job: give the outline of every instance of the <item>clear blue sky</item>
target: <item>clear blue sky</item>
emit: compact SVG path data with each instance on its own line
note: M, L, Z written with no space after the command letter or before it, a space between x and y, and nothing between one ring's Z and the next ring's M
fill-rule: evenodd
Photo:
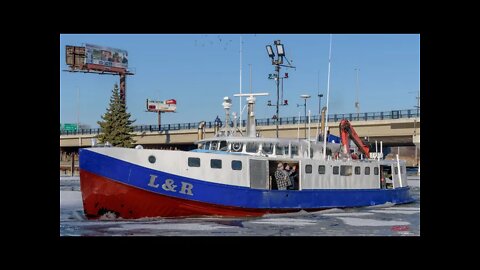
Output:
M127 50L130 70L134 71L135 75L127 77L127 110L136 121L134 125L153 125L157 123L157 114L146 111L145 99L165 100L177 99L177 112L162 114L162 124L207 121L213 121L217 115L224 119L222 104L224 95L233 98L232 110L238 112L239 100L232 94L239 93L240 53L240 34L150 34L146 35L132 34L61 34L60 39L60 123L77 123L77 110L80 122L94 128L98 127L97 122L106 111L114 84L119 82L119 76L65 72L65 45L81 46L86 43ZM332 50L329 114L355 112L356 80L355 67L359 69L359 94L360 112L372 112L414 108L420 84L420 34L333 34ZM297 69L281 68L281 74L288 72L290 77L284 80L284 97L291 105L280 107L280 117L303 115L303 107L295 106L303 103L300 94L309 94L313 97L308 100L307 107L314 114L318 113L318 92L324 95L321 101L323 107L326 102L329 42L330 34L242 34L243 45L242 86L243 92L250 92L249 64L252 68L252 92L269 92L270 96L257 98L256 118L271 118L275 113L275 107L266 106L268 100L276 101L276 81L268 79L268 73L274 73L274 68L264 46L279 40L284 44L286 56Z

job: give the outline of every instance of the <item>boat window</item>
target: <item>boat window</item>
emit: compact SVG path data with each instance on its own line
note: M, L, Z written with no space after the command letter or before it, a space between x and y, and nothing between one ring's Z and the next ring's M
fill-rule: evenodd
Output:
M394 170L395 174L398 174L398 167L394 167Z
M227 149L227 142L225 141L220 141L220 149L218 150L222 151L226 151Z
M298 155L298 146L296 145L291 145L291 155Z
M339 173L339 167L338 166L334 166L333 169L333 173L334 175L338 175Z
M217 141L213 141L211 144L211 148L209 149L213 150L217 150L218 141L217 143Z
M206 142L204 146L206 146L204 148L205 150L209 150L210 148L211 142L209 141L207 142Z
M356 166L355 169L355 173L356 175L360 175L361 173L361 167L360 166Z
M196 158L190 157L188 159L188 166L191 167L200 167L200 158Z
M285 153L285 148L286 150L285 146L281 146L277 144L275 146L276 151L275 149L275 154L278 155L284 155ZM288 152L288 147L287 150Z
M242 162L238 160L232 160L231 164L232 170L242 170Z
M378 175L379 173L379 168L378 167L374 167L374 175Z
M233 143L231 146L231 150L234 152L241 152L242 150L243 145L244 144L240 143L236 142L238 143Z
M319 165L318 168L318 173L321 174L325 174L325 165Z
M312 172L312 165L306 165L305 167L305 171L307 174L311 174Z
M351 176L352 174L352 166L348 165L341 165L340 168L340 175L345 176Z
M155 156L152 155L148 157L148 161L153 164L154 162L155 164L156 160Z
M256 153L258 150L258 145L254 143L247 143L246 146L246 152L252 153Z
M221 169L222 167L222 160L216 159L211 159L210 161L211 168Z
M273 144L271 143L263 143L262 146L262 151L267 154L273 154Z
M365 175L370 175L370 167L365 167Z

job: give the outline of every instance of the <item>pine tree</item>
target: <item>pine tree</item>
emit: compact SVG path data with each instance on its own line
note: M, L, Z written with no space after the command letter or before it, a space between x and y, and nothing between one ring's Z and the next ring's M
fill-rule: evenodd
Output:
M121 101L118 85L115 83L110 100L109 108L107 108L107 112L101 117L104 121L99 121L97 122L100 126L102 133L98 137L100 143L104 143L109 142L112 146L125 147L132 147L134 142L132 133L134 128L130 125L136 120L130 120L130 114L126 112L126 105Z

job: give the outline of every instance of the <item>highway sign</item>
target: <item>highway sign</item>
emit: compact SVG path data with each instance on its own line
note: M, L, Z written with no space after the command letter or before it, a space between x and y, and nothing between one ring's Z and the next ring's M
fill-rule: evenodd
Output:
M77 129L77 124L67 123L65 123L64 126L64 130L67 131L76 131Z

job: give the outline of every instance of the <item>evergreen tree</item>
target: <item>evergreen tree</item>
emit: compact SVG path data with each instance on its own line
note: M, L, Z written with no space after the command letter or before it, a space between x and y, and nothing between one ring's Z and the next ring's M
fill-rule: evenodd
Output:
M130 120L130 114L126 112L126 105L122 101L120 97L119 89L116 82L112 91L112 96L110 99L110 103L106 113L101 117L105 121L99 121L97 122L100 126L102 133L98 135L99 143L104 143L109 142L112 146L125 147L132 147L134 142L132 133L134 128L130 125L136 120Z

